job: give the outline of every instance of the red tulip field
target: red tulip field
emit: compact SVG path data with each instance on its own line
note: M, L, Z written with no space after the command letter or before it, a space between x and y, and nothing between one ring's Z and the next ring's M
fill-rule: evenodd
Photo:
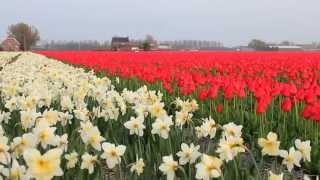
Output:
M169 94L173 94L175 89L177 90L175 96L183 96L190 95L197 96L200 101L209 101L214 104L235 101L254 99L255 103L254 108L257 114L263 115L269 111L279 111L279 107L282 114L289 113L295 113L300 115L296 118L317 122L320 122L320 53L257 53L191 52L125 52L121 53L113 52L93 52L87 51L79 52L75 51L71 52L56 52L48 51L39 53L65 62L86 67L94 70L98 72L104 72L108 75L114 76L118 76L124 79L129 79L136 78L149 84L160 83ZM277 105L273 102L279 100ZM297 106L300 111L297 112Z

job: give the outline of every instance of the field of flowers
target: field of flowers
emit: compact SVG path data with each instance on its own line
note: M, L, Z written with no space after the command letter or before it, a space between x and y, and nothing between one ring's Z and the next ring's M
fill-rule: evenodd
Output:
M126 179L221 179L225 180L292 179L301 177L305 174L320 174L319 130L320 112L319 102L320 54L314 53L281 54L255 53L181 53L175 52L145 53L65 52L52 52L37 52L64 62L60 62L35 53L24 53L12 56L1 54L0 60L6 62L0 72L0 179Z

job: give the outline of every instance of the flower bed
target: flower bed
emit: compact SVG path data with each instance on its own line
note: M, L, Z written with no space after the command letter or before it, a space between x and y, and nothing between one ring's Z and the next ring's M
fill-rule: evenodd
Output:
M31 53L23 53L16 61L4 67L0 74L0 119L1 125L0 132L0 174L3 178L38 179L50 179L54 177L62 179L171 179L177 177L181 179L208 179L212 178L229 179L241 179L286 178L292 178L294 172L303 171L308 163L313 162L311 155L311 142L306 139L295 138L288 142L280 142L277 133L266 131L263 136L253 139L242 133L247 127L231 122L219 123L208 115L201 117L197 113L203 108L193 99L181 98L177 97L171 102L164 101L164 95L160 91L150 90L145 86L132 90L125 89L120 90L115 87L107 77L99 77L90 71L75 67Z

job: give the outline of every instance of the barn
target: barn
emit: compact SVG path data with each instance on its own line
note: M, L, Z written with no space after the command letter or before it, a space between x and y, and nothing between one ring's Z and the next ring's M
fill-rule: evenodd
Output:
M112 50L117 51L127 51L131 50L131 44L129 40L129 37L113 37L111 42L111 46Z

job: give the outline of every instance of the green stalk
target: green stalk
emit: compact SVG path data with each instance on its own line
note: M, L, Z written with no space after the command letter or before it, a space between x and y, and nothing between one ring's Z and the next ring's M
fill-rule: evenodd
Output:
M234 159L233 162L236 174L236 179L238 179L239 175L238 165L237 164L236 159Z
M119 163L118 167L119 169L119 176L120 180L124 180L122 176L121 164Z

